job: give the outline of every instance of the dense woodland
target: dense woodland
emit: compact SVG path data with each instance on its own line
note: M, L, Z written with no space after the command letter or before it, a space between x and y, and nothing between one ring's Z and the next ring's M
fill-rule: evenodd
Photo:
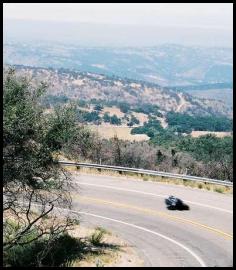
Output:
M203 116L191 116L187 114L186 114L171 112L167 113L167 121L170 127L175 127L177 132L185 133L189 133L193 130L204 131L232 131L232 123L233 125L232 119L229 119L225 117Z

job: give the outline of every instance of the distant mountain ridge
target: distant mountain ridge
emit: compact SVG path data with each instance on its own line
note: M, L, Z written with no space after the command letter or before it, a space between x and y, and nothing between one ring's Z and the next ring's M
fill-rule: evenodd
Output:
M46 68L65 68L84 71L94 73L102 73L110 76L113 75L152 82L163 86L190 85L224 83L233 82L233 50L228 48L209 48L194 46L191 47L173 44L168 44L152 47L83 47L76 45L58 43L32 42L9 42L4 44L4 64L16 64L32 66L40 66Z
M191 91L198 90L202 90L219 89L229 89L233 88L233 82L229 82L225 83L216 83L204 84L192 85L174 86L168 87L166 88L170 88L174 90L184 91L191 90Z
M120 78L117 76L110 76L95 73L74 71L75 70L62 69L42 68L16 65L15 67L17 75L25 75L32 79L32 82L36 84L42 81L48 83L48 94L57 96L64 95L72 99L82 99L86 100L97 99L110 101L114 100L127 102L131 104L140 104L149 103L158 105L163 112L173 111L187 113L193 115L220 115L232 117L232 112L223 102L209 99L201 99L179 91L178 92L156 84L137 80Z

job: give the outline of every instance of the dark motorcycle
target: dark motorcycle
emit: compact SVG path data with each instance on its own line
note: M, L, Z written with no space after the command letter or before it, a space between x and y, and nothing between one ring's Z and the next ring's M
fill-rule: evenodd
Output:
M166 200L165 198L165 202L166 204L168 209L171 210L188 210L190 209L189 206L184 203L183 202L182 200L173 196L169 196Z

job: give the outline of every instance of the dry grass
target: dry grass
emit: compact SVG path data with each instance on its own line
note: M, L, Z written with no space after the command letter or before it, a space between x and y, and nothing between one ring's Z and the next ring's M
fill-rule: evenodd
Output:
M188 180L177 179L159 176L155 176L142 174L138 174L129 172L122 172L106 170L92 168L88 168L82 167L79 168L75 166L64 166L70 171L75 171L84 174L106 175L116 177L122 177L123 179L138 180L148 181L159 182L163 184L168 184L183 185L188 187L201 189L215 192L229 194L233 194L233 187L230 187L213 184L201 182L197 182Z
M109 266L113 266L117 267L126 266L134 267L143 266L143 260L140 259L136 251L124 240L120 238L120 237L100 226L96 227L82 226L77 223L68 231L69 235L75 238L82 240L85 245L84 251L82 253L82 258L78 258L73 262L72 267L86 267ZM54 219L49 215L43 219L42 227L51 225L50 224L55 225ZM4 218L12 221L17 224L16 217L9 210L4 212ZM94 245L91 241L92 236L97 234L97 232L102 232L102 237L99 241L99 245ZM35 218L37 217L37 210L31 209L30 215ZM57 220L59 225L62 221L59 214ZM25 218L25 216L21 215L22 222Z
M228 136L232 136L232 133L230 132L218 132L202 131L192 131L191 134L191 136L195 138L198 137L203 136L209 134L211 134L215 135L215 136L220 138Z
M125 114L122 112L121 111L118 107L114 106L110 107L104 107L104 108L100 114L100 115L104 115L105 112L107 112L111 115L115 114L118 118L120 118L124 117ZM132 112L133 115L140 121L140 125L143 125L143 123L148 121L148 115L143 113Z
M117 117L122 118L124 115L123 111L122 113L120 109L114 106L111 107L104 107L102 111L103 115L105 112L111 113L109 114L111 115L115 114Z
M128 266L132 267L137 266L143 266L143 262L138 256L134 249L129 246L127 242L117 236L106 230L100 227L98 228L90 228L79 225L72 231L70 233L73 237L77 237L85 239L89 239L98 229L103 232L104 237L102 243L105 244L95 248L95 252L88 253L82 260L78 260L73 263L72 267L96 267L113 266L117 267Z
M93 131L97 131L100 136L107 139L114 138L112 137L117 136L119 139L133 141L144 141L149 140L149 137L147 135L143 134L137 134L133 135L130 133L132 128L129 127L108 125L103 124L103 125L96 126L98 125L88 125L89 128Z
M139 126L140 125L142 125L145 123L143 122L148 122L148 115L143 113L132 112L132 113L140 122Z

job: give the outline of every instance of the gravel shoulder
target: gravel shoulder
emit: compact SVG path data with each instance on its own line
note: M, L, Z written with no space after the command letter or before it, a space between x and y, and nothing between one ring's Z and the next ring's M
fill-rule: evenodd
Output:
M142 259L140 259L135 249L126 241L125 241L117 235L109 231L104 230L104 237L102 241L104 244L104 246L98 247L95 248L93 253L89 253L81 260L75 261L72 267L104 267L102 266L109 267L107 266L116 267L133 267L137 266L141 267L144 263ZM75 237L87 239L95 232L96 228L89 228L84 226L78 225L74 230L69 233Z

